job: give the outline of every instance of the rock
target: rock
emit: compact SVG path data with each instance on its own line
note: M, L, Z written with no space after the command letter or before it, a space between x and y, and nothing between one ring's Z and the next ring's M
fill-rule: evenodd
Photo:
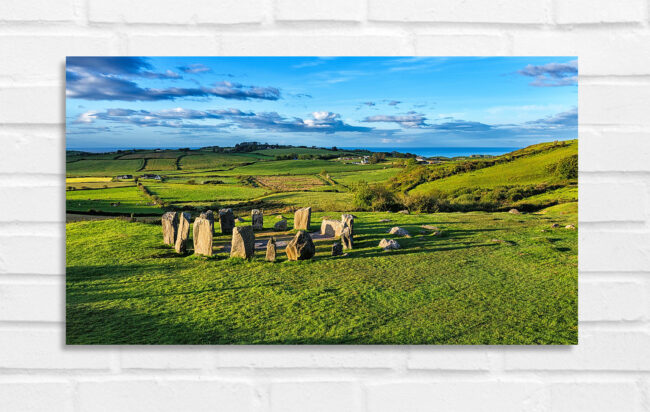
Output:
M432 236L442 236L442 231L434 231L432 234Z
M378 221L383 223L387 222L391 222L393 220L389 219L382 219Z
M421 225L422 228L425 229L430 230L437 231L441 230L437 227L432 225Z
M410 236L409 232L402 228L398 227L394 227L389 230L389 234L391 234L399 236Z
M343 214L341 218L341 223L342 221L343 226L350 226L350 227L353 233L354 231L354 222L355 216L350 214Z
M219 220L221 232L223 234L232 234L235 226L235 220L234 215L231 208L225 209L219 209Z
M341 234L341 242L343 246L344 249L353 249L353 236L351 228L349 226L345 226L342 231Z
M187 241L189 237L190 221L191 217L190 213L184 212L179 214L178 229L175 244L175 249L177 253L185 253L187 246Z
M255 237L252 226L242 226L233 228L232 233L232 239L230 257L238 257L246 259L252 258L254 254Z
M174 245L176 239L178 227L178 212L166 212L162 217L163 240L165 244L170 245Z
M207 219L210 223L212 232L214 233L214 214L212 210L208 210L208 211L200 213L199 217Z
M203 217L203 213L195 219L193 226L193 235L194 253L199 255L212 256L213 252L212 244L213 242L213 225L207 217Z
M399 243L396 241L392 239L388 240L384 238L380 241L379 246L385 250L399 249L400 247Z
M283 219L275 223L273 229L275 231L286 231L288 227L287 220L283 218Z
M309 230L311 222L311 207L307 207L296 210L294 216L294 229L299 230Z
M409 214L411 213L407 210L401 210L399 211L398 212L398 213L405 214Z
M555 223L554 222L551 226L551 228L559 228L560 226L559 224Z
M274 262L276 259L276 242L274 237L271 237L268 241L266 249L266 253L265 260L270 262Z
M304 260L311 259L315 254L315 247L310 235L304 231L298 231L294 238L287 244L285 251L289 260Z
M257 209L253 209L251 212L252 218L252 226L254 230L263 230L263 213L262 211Z
M328 236L336 237L340 236L344 226L342 222L340 221L329 219L323 219L320 231L321 235Z
M576 225L570 224L569 224L565 226L565 229L569 229L574 230L576 229L575 226Z
M339 256L343 254L343 249L341 243L337 242L332 245L332 250L331 255L334 256Z
M514 214L520 214L520 213L517 209L513 208L509 210L509 213Z

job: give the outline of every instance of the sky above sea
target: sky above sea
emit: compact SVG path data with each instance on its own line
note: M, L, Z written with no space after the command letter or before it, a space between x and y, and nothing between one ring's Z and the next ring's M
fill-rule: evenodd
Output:
M66 133L68 149L129 148L228 146L244 141L325 147L354 147L388 151L399 148L467 148L521 148L539 142L577 138L577 58L557 57L147 57L68 57L66 68Z

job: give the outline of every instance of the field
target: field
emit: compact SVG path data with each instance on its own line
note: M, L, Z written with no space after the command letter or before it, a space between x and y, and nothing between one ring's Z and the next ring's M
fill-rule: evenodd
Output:
M577 225L577 177L565 170L566 161L577 154L577 140L564 143L544 143L489 160L452 159L436 164L419 164L412 159L388 157L368 165L360 154L312 148L276 148L223 153L204 150L133 151L101 154L70 153L67 164L66 192L67 334L68 344L445 344L577 344L577 231L565 225ZM276 263L265 262L263 249L251 260L229 259L224 247L232 238L217 231L213 244L215 257L193 256L191 234L188 254L180 255L163 243L159 216L169 210L183 210L195 217L203 210L230 207L244 220L237 225L250 225L250 209L264 209L265 230L255 234L258 240L274 236L283 241L293 237L294 230L275 234L271 229L280 214L288 218L291 230L294 209L310 205L313 210L311 232L317 232L324 217L338 219L342 213L355 213L354 248L342 257L331 257L332 238L316 240L317 254L313 260L292 263L280 249ZM384 251L377 245L382 238L398 240L399 250ZM386 233L395 225L408 230L412 237L400 237ZM160 174L162 181L141 178L144 173ZM132 174L135 179L117 182L117 174ZM437 226L439 234L421 225ZM523 213L507 213L513 206ZM295 155L314 158L285 158Z

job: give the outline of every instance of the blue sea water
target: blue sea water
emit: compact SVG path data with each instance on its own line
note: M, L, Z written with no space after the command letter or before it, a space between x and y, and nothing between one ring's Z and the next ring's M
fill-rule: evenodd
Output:
M390 152L395 151L403 153L410 153L425 157L431 157L438 156L451 157L477 155L492 155L496 156L511 152L520 149L520 147L368 147L364 148L340 147L347 150L355 149L363 149L380 152Z

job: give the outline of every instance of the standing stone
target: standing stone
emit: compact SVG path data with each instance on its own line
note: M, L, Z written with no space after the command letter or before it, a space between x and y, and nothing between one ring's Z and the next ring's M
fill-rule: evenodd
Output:
M341 234L341 242L342 244L344 249L353 249L353 237L350 226L346 226L343 230Z
M341 243L337 242L332 245L332 256L338 256L342 255L342 251L343 251Z
M307 207L296 210L294 216L294 229L299 230L309 230L310 225L311 221L311 207Z
M209 219L201 214L202 215L195 219L193 226L193 235L194 253L208 256L212 256L213 226Z
M232 239L230 257L238 257L246 259L252 258L254 254L255 238L252 226L242 226L233 228L232 233Z
M231 208L225 209L219 209L219 220L221 232L223 234L232 234L235 226L235 218Z
M175 243L175 249L177 253L186 253L187 241L189 237L190 221L191 216L190 213L184 212L179 214L179 219L177 235Z
M254 230L263 230L263 213L262 211L257 209L253 209L251 213L252 213L252 226Z
M311 259L315 254L315 246L312 240L310 235L304 231L298 231L294 238L287 244L285 251L289 260L304 260Z
M276 259L276 242L274 237L271 237L268 241L266 251L265 261L274 262Z
M352 232L354 232L354 216L350 214L343 214L341 220L343 226L348 226L350 227Z
M168 245L174 245L175 243L178 227L178 212L166 212L162 217L162 221L163 237L164 243Z
M209 211L203 212L201 213L199 217L207 219L210 223L211 229L214 234L214 214L212 210L207 210Z
M288 227L287 220L283 218L283 219L275 223L273 229L275 231L286 231Z
M329 219L323 219L321 226L321 232L320 230L321 235L337 237L340 236L344 226L342 222L340 221Z

